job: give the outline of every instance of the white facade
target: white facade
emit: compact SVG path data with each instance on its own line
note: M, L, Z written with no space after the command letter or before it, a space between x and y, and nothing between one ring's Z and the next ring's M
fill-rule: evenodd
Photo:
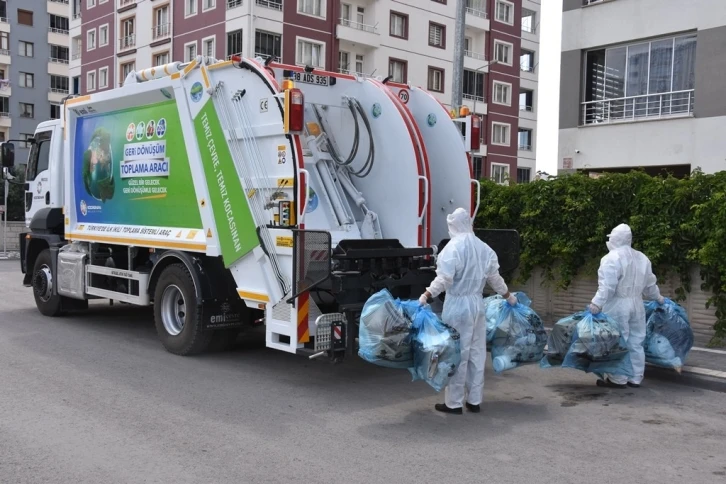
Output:
M681 174L699 168L708 173L723 170L726 165L726 139L723 135L726 124L726 102L723 94L726 81L723 75L726 43L726 8L721 0L641 0L637 2L613 0L583 6L566 0L563 18L559 168L595 170L640 167L677 169ZM591 73L596 64L589 60L603 51L602 71L597 77ZM599 75L602 92L595 96L592 86Z

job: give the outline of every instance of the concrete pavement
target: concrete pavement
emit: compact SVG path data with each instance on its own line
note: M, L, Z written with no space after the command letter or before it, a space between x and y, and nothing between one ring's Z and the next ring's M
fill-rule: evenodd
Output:
M603 390L595 387L593 378L575 371L555 369L546 371L531 365L497 376L488 371L481 415L445 416L434 413L431 406L443 398L421 382L411 383L407 372L378 368L353 358L338 367L265 349L261 334L252 335L231 352L184 359L165 352L157 340L150 310L94 304L88 312L61 319L45 319L35 310L31 290L21 287L17 260L0 264L0 483L276 483L299 482L330 483L479 483L608 483L621 477L636 483L699 482L726 482L726 409L724 394L686 385L673 374L654 373L641 390Z

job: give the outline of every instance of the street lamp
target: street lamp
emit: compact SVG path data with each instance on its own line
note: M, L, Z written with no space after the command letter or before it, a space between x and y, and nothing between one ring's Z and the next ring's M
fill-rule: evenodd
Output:
M476 79L476 73L490 66L498 63L498 60L494 60L489 62L474 70L475 74L475 81ZM476 107L477 97L479 96L475 96L474 99L473 111L475 115L476 113Z

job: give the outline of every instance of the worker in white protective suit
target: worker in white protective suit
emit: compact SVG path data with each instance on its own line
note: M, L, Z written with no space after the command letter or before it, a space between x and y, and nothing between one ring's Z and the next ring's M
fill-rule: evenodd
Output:
M483 291L487 283L500 295L504 296L512 307L517 304L517 299L509 293L508 287L499 273L499 265L496 253L474 234L471 218L466 210L460 207L447 217L450 240L438 256L436 277L418 301L425 306L429 299L447 292L442 315L443 322L453 327L460 333L461 363L445 391L445 403L435 405L437 411L454 414L462 414L467 390L469 394L466 403L468 411L479 412L483 396L484 374L486 358L486 327Z
M632 248L632 233L629 225L621 224L611 232L607 246L609 253L602 258L598 273L598 290L589 308L592 314L605 313L619 324L621 332L627 342L633 369L633 378L620 375L605 374L597 382L598 386L616 388L639 387L644 377L645 355L643 344L646 334L646 320L643 299L655 300L660 304L664 303L649 259L642 253Z

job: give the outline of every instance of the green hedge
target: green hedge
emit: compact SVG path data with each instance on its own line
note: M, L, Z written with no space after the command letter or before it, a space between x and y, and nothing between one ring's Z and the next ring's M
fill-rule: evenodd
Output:
M619 223L628 223L634 232L634 247L648 255L659 277L672 273L680 277L681 285L675 297L681 301L690 289L689 267L699 264L704 282L703 289L714 293L708 304L715 306L718 321L715 326L717 339L726 336L726 172L710 175L694 172L689 179L653 178L639 171L626 174L613 174L594 179L583 175L573 175L551 180L503 187L487 181L482 182L482 197L476 225L488 228L512 228L519 231L522 243L520 268L522 280L528 279L535 268L542 268L548 280L566 289L578 273L592 274L596 272L600 259L606 252L606 235Z

